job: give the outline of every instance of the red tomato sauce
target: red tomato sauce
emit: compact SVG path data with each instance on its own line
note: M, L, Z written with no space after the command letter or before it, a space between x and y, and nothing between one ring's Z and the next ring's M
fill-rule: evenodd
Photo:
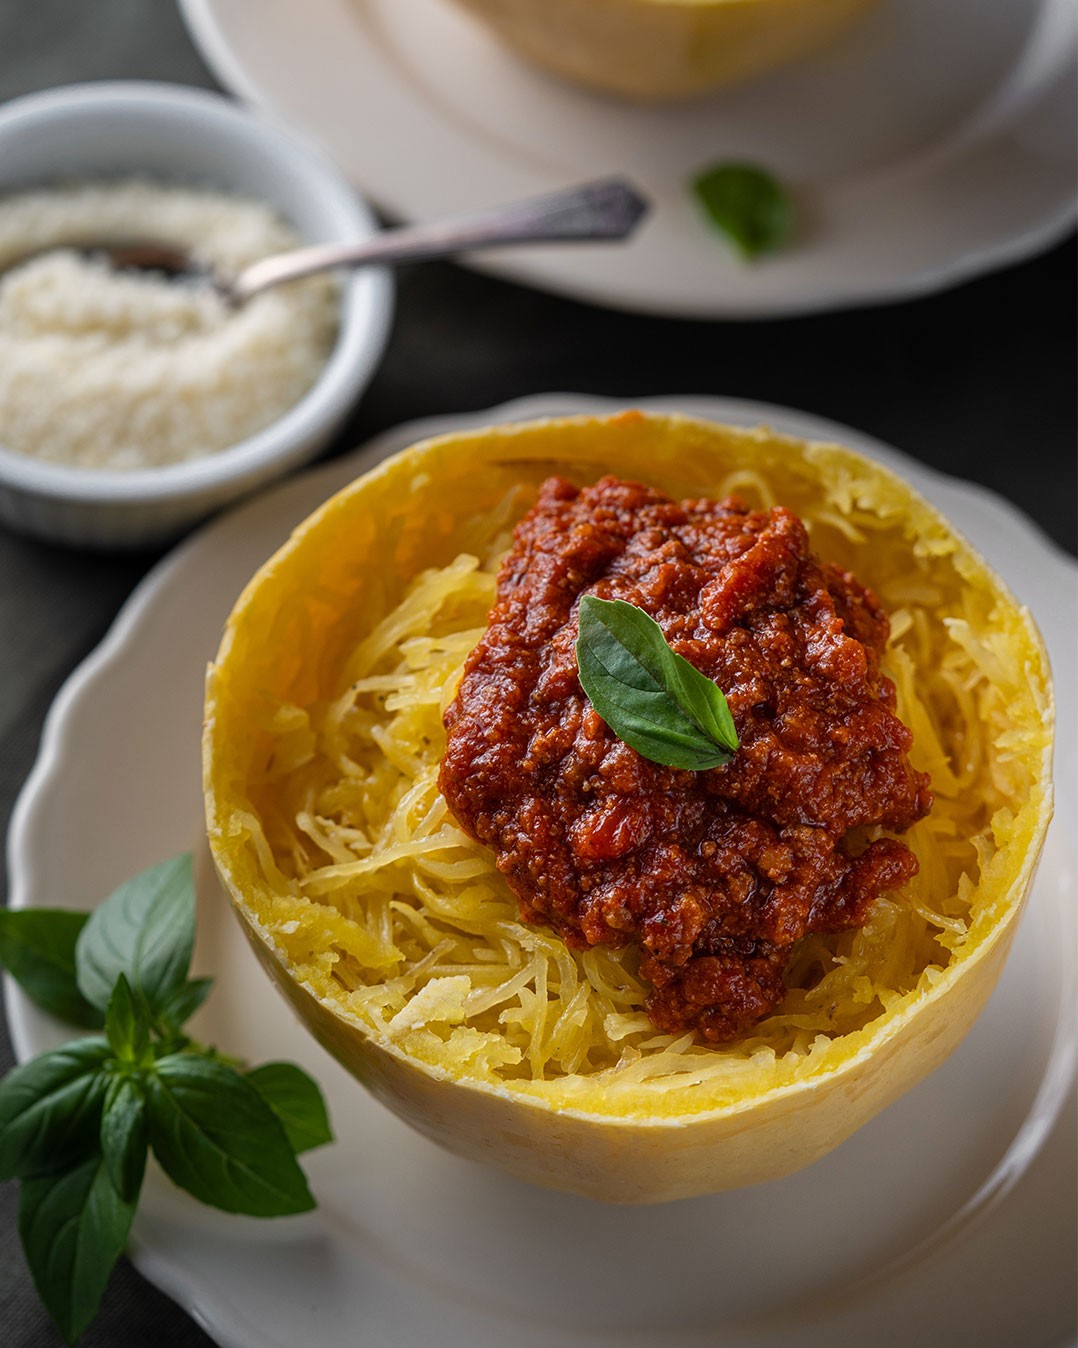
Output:
M517 526L485 635L468 658L459 691L445 713L448 741L439 783L452 811L469 835L491 848L526 921L552 927L571 947L640 945L640 973L653 987L645 1006L656 1027L669 1032L692 1030L708 1042L730 1041L779 1005L785 994L784 973L796 944L806 933L840 931L863 923L878 895L906 883L918 866L907 846L877 830L903 831L932 805L928 777L909 766L910 732L894 713L895 689L878 667L890 624L876 597L850 574L813 556L803 523L786 508L752 511L736 499L675 501L646 486L609 477L581 490L560 477L543 483L536 504ZM634 603L657 620L670 646L718 684L726 696L741 744L730 763L701 773L651 763L615 737L584 695L577 675L578 600L585 593Z

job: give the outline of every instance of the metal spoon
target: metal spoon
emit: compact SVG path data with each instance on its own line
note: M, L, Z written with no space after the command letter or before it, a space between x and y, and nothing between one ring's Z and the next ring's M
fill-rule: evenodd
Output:
M551 242L620 240L628 238L649 208L647 200L624 180L604 179L538 198L501 206L438 223L391 228L357 242L311 246L267 257L230 276L204 264L184 248L152 241L119 241L77 245L78 251L101 257L114 269L158 271L179 279L191 279L211 286L229 307L240 307L257 294L284 283L335 268L440 258L485 248Z

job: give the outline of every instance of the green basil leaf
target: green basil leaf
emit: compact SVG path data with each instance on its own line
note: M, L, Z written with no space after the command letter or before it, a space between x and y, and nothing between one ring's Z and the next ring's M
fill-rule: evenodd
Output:
M85 1028L100 1028L103 1023L102 1012L83 997L77 985L75 969L75 948L77 939L89 916L85 913L61 909L29 909L13 910L0 908L0 962L16 980L30 998L43 1008L67 1022Z
M777 249L787 242L794 225L794 211L789 195L775 177L760 167L745 163L726 163L709 168L694 179L692 189L711 221L728 239L744 259L750 260L763 253Z
M144 1174L148 1149L148 1128L145 1090L141 1081L133 1075L113 1076L105 1095L100 1128L101 1151L111 1183L122 1199L133 1204L137 1201Z
M151 1045L150 1029L143 1007L137 1004L125 976L119 974L106 1013L105 1024L106 1034L114 1054L123 1063L149 1065L153 1060Z
M86 1000L105 1011L119 975L125 974L133 992L155 1016L187 978L194 942L195 920L195 896L191 855L185 854L155 865L120 886L91 916L76 944L77 984Z
M156 1156L169 1178L201 1201L226 1211L258 1216L286 1215L310 1210L315 1204L281 1123L253 1085L226 1064L202 1056L182 1053L161 1058L148 1082L150 1142Z
M19 1232L37 1292L69 1345L80 1336L96 1314L110 1274L126 1243L135 1205L122 1199L110 1182L103 1159L95 1156L70 1170L22 1182L19 1206Z
M331 1142L333 1137L324 1100L316 1083L296 1065L285 1062L266 1063L246 1073L245 1078L257 1091L282 1124L293 1150L298 1154Z
M108 1079L104 1069L111 1052L105 1039L96 1037L70 1043L14 1068L0 1082L0 1180L18 1176L22 1178L58 1169L83 1158L96 1148L100 1115Z
M160 1019L175 1030L179 1030L202 1004L212 989L214 981L210 976L184 982L165 1000L160 1009Z
M737 733L724 696L717 686L669 646L658 624L640 608L621 600L609 601L585 594L579 604L580 629L576 649L581 686L600 716L617 736L646 758L667 766L702 772L727 763L738 746Z
M716 744L731 756L739 746L737 731L724 694L713 681L705 676L688 661L668 648L671 657L665 672L671 696L697 726ZM642 614L650 622L648 615Z

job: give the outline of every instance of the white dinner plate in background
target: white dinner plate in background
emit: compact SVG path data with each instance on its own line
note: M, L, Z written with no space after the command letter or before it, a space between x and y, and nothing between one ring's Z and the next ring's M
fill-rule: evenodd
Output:
M444 1152L376 1103L303 1031L261 970L211 879L204 849L199 754L203 675L236 594L299 520L357 473L417 438L470 425L619 406L600 399L552 395L397 428L352 456L312 471L218 519L171 554L141 583L98 650L70 677L49 715L39 758L16 807L8 846L12 904L90 907L142 866L190 847L203 850L197 969L218 979L194 1032L253 1062L286 1057L303 1065L325 1089L338 1141L303 1158L320 1207L306 1216L262 1222L200 1207L150 1168L133 1231L132 1258L145 1274L179 1301L226 1348L826 1348L864 1343L872 1348L1057 1348L1074 1329L1075 1181L1073 908L1075 893L1074 765L1070 752L1059 755L1058 809L1032 895L999 986L968 1038L940 1069L820 1162L784 1180L705 1198L645 1208L621 1208L535 1188ZM1071 608L1076 567L1019 514L983 490L949 479L845 427L785 409L721 399L663 398L639 404L843 442L896 468L949 516L1029 605L1043 629L1055 670L1062 745L1073 747L1078 680ZM58 1043L66 1034L8 981L7 1007L16 1053L23 1059Z
M633 178L654 201L652 216L629 246L561 246L473 256L473 264L544 289L631 310L702 317L767 317L890 300L930 291L1027 256L1061 238L1075 220L1077 0L886 0L836 43L811 58L740 87L678 105L643 107L571 87L526 66L447 0L179 0L192 37L224 86L317 136L357 185L391 213L408 220L431 219L617 172ZM732 159L762 163L789 185L801 211L799 233L789 248L750 266L738 263L701 217L687 184L702 167Z

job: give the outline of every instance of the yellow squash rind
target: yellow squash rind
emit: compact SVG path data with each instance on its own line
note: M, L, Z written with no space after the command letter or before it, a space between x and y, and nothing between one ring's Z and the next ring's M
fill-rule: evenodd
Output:
M531 1181L614 1202L661 1202L779 1177L821 1157L940 1064L968 1031L999 977L1037 861L1051 812L1052 702L1046 656L1032 621L991 571L935 510L890 472L840 447L801 443L763 430L739 430L684 418L626 415L531 423L439 437L403 452L344 489L312 515L254 577L236 604L207 682L204 771L209 842L220 875L259 959L319 1042L408 1123L450 1149ZM946 589L969 596L1023 671L1009 706L1021 741L1020 776L1002 829L1004 841L983 869L968 937L934 981L927 979L860 1030L836 1037L804 1067L777 1064L746 1074L743 1096L716 1104L684 1090L663 1099L576 1081L570 1094L551 1081L491 1085L409 1057L402 1047L293 972L285 940L273 933L276 893L245 822L254 807L248 776L267 751L259 730L276 704L311 702L328 694L350 644L400 599L408 579L425 567L444 565L468 544L474 520L495 508L514 487L559 472L582 483L609 471L647 481L678 496L704 495L722 475L739 467L762 470L783 483L783 502L802 512L842 482L842 497L902 529L922 571Z
M832 40L875 0L457 0L518 54L555 75L594 89L645 102L685 98L739 82L803 57Z

